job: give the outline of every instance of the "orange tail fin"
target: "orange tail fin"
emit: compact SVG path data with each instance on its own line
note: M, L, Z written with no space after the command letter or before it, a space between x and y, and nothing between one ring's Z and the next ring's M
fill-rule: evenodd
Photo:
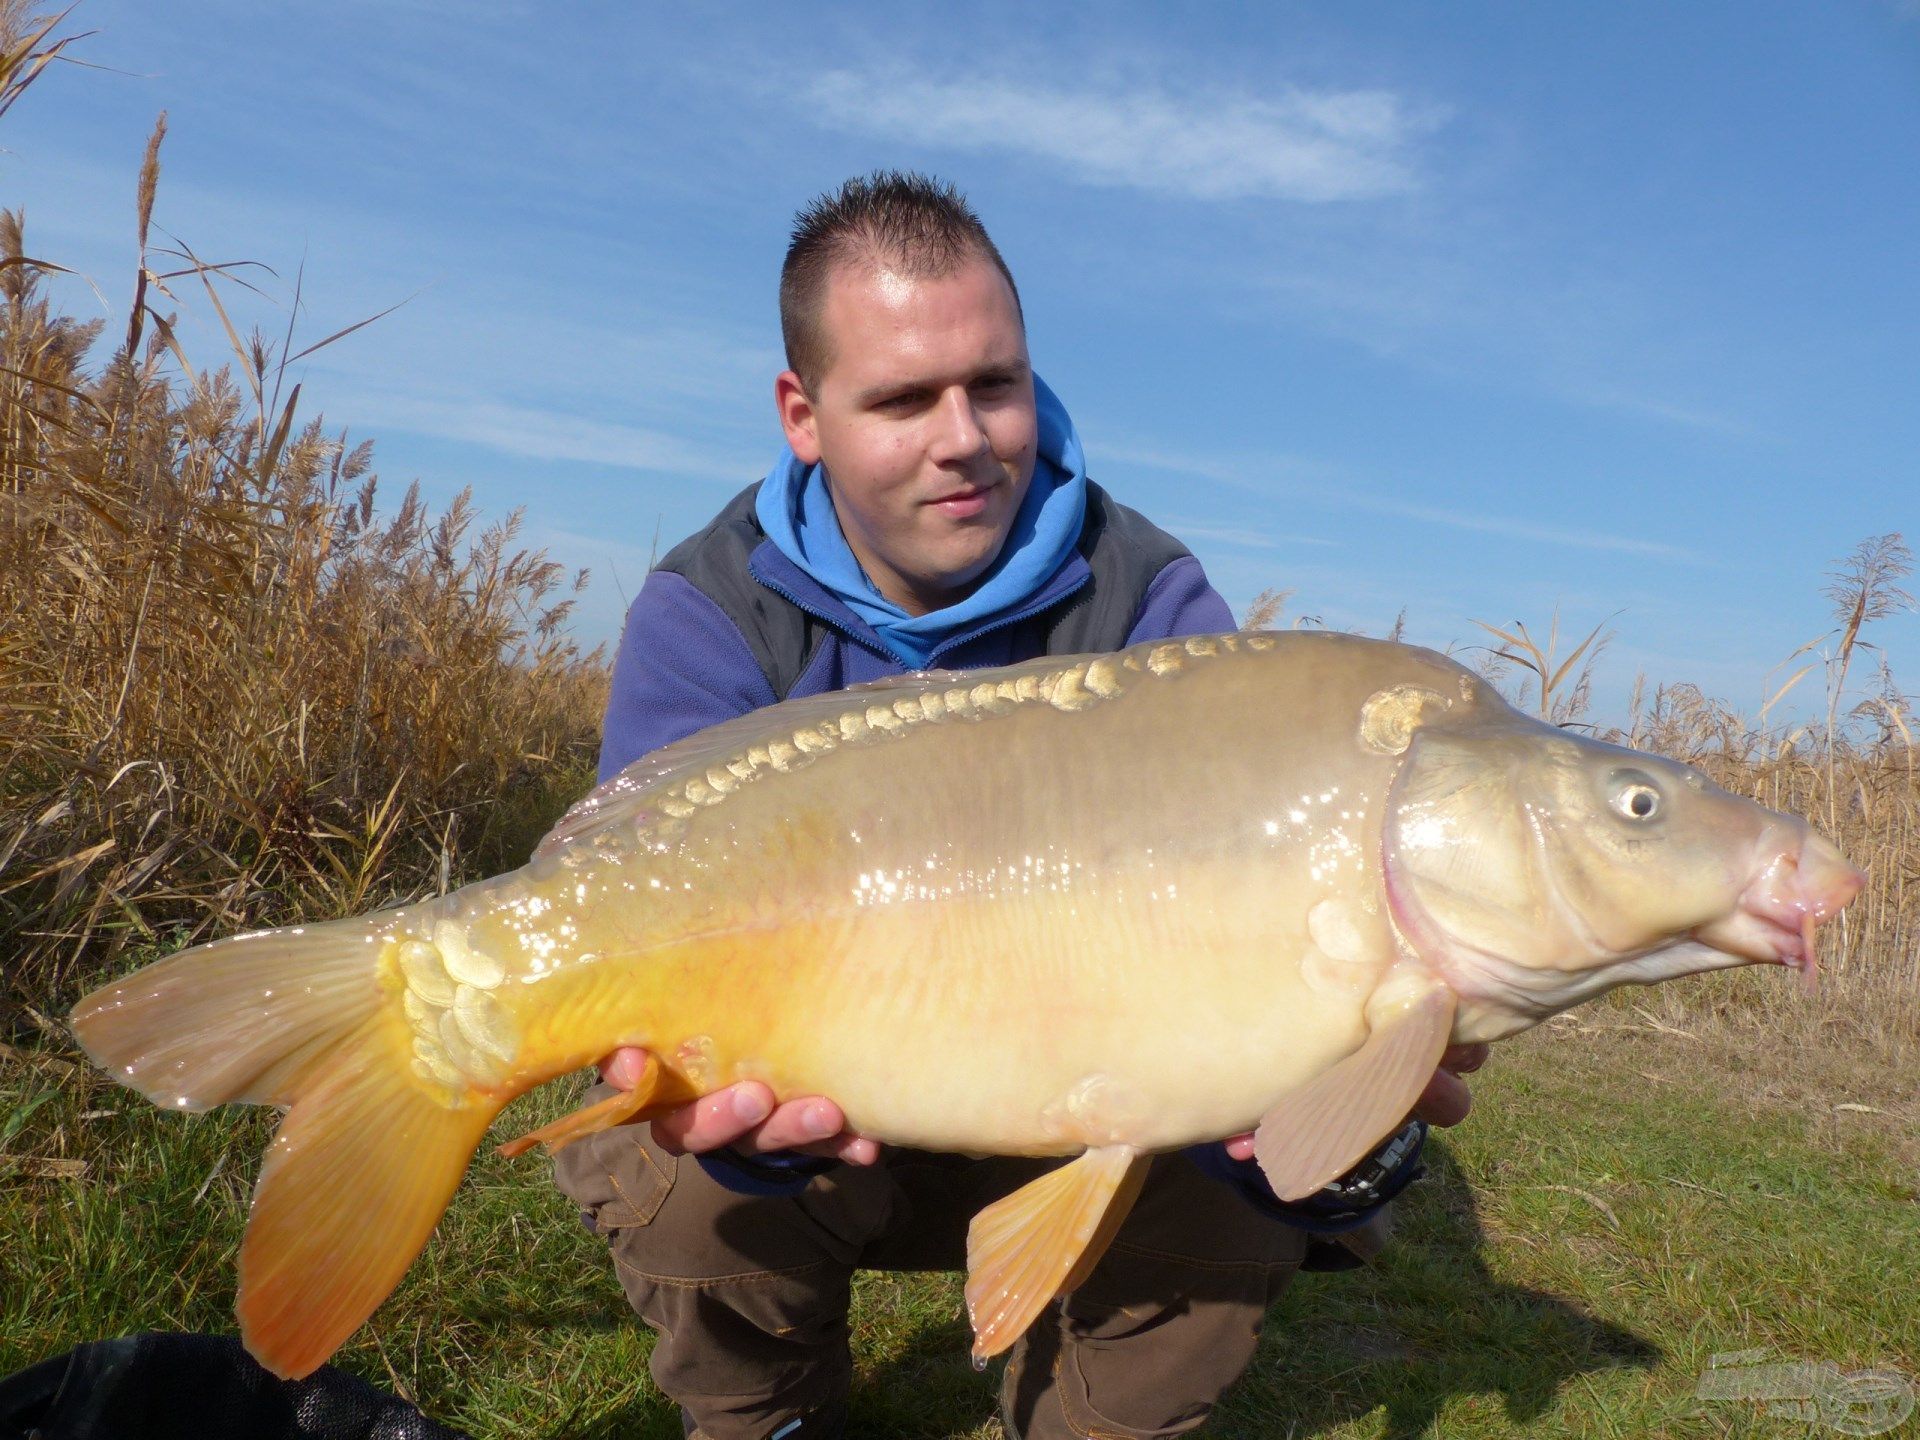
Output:
M251 934L182 952L89 995L73 1012L74 1031L96 1064L165 1108L199 1110L234 1101L291 1106L262 1166L241 1254L238 1310L247 1347L268 1369L287 1379L314 1371L386 1298L429 1237L505 1095L425 1083L413 1071L405 1018L379 982L378 961L388 937L409 933L408 912L389 911L367 919Z

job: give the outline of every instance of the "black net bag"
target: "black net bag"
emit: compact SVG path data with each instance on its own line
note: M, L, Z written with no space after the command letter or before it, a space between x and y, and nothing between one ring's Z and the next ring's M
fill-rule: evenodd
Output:
M147 1333L86 1344L0 1380L0 1440L291 1440L467 1440L463 1435L424 1416L414 1406L329 1366L300 1381L282 1381L260 1366L234 1338L201 1334Z

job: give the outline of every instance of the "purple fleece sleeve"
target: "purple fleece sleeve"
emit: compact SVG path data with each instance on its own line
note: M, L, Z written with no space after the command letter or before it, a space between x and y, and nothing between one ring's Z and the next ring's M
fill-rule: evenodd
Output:
M1229 605L1211 586L1197 557L1185 556L1168 564L1152 581L1125 643L1231 631L1237 627Z
M774 703L776 698L741 634L719 606L679 574L651 572L629 611L613 668L599 760L599 778L604 781L644 755L710 726Z

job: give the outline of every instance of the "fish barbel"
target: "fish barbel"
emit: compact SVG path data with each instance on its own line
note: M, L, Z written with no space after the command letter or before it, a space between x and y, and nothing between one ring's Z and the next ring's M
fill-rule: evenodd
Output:
M1257 1128L1256 1155L1281 1198L1304 1197L1345 1172L1404 1120L1447 1044L1498 1039L1615 986L1753 962L1815 968L1811 927L1848 903L1864 878L1804 823L1729 794L1683 764L1571 735L1515 711L1475 674L1428 650L1336 634L1255 632L1146 643L1107 656L1054 657L990 671L919 674L768 707L646 756L573 809L522 869L425 902L333 923L235 936L174 955L91 994L74 1011L74 1031L97 1064L163 1106L191 1111L236 1101L291 1107L263 1161L240 1259L239 1315L247 1348L280 1376L311 1373L374 1311L427 1241L490 1123L513 1097L628 1045L655 1057L641 1086L522 1137L554 1146L746 1079L838 1101L853 1131L920 1149L1075 1158L976 1216L969 1238L968 1303L980 1357L1009 1346L1046 1302L1085 1277L1130 1205L1151 1154Z

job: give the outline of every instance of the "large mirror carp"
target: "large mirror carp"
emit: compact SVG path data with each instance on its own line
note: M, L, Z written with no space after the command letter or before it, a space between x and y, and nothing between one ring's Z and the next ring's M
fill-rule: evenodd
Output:
M1575 736L1517 712L1475 674L1429 650L1331 633L1228 633L976 672L921 674L764 708L643 758L570 811L524 868L434 899L349 920L238 936L181 952L91 994L73 1014L75 1032L95 1062L163 1107L193 1111L232 1101L289 1107L262 1167L240 1259L239 1314L247 1347L278 1375L316 1369L381 1304L426 1242L489 1125L511 1099L627 1045L658 1057L640 1086L521 1138L555 1145L752 1077L787 1096L831 1095L859 1133L920 1149L1073 1158L975 1217L967 1293L979 1357L1008 1347L1045 1303L1092 1268L1155 1153L1257 1128L1257 1158L1282 1199L1304 1197L1343 1173L1402 1122L1447 1044L1500 1039L1614 987L1757 962L1814 970L1813 927L1849 903L1864 878L1806 824L1721 790L1688 765Z

